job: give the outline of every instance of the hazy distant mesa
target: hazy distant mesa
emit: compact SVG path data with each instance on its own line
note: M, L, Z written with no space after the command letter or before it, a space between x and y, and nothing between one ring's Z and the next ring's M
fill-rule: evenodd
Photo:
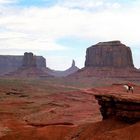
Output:
M37 56L32 53L24 53L24 56L0 55L0 75L15 75L19 76L22 74L27 76L31 74L35 76L48 76L61 77L65 77L69 75L75 75L84 76L82 75L89 76L87 75L94 76L103 76L112 77L121 75L121 77L123 76L127 77L133 70L133 75L137 76L137 73L139 76L139 70L134 67L132 53L130 48L119 41L111 41L107 42L100 42L88 48L87 49L86 54L85 67L81 69L80 69L75 65L75 61L73 59L71 67L64 71L57 71L47 67L46 64L46 59L42 56Z
M37 76L42 75L49 76L47 75L58 77L63 77L68 76L68 75L73 73L79 70L79 68L75 66L75 62L73 59L71 67L64 71L56 71L52 69L47 67L46 64L46 59L42 56L37 56L30 52L25 52L23 56L5 55L0 55L0 75L6 75L10 76L12 75L17 76L17 73L21 75L21 72L23 75L23 73L27 75L33 74ZM30 74L24 71L28 69L29 69L29 71L28 71Z

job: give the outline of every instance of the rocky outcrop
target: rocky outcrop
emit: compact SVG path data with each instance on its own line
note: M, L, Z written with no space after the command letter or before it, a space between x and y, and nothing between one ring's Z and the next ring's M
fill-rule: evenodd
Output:
M75 67L76 65L75 64L75 60L72 60L72 66L70 67Z
M26 68L33 67L37 67L36 57L32 54L34 53L26 53L28 52L24 53L23 59L22 66Z
M97 99L100 106L100 110L104 120L105 119L106 119L114 117L118 119L122 120L129 123L133 123L139 121L140 121L140 96L137 96L133 94L130 96L123 94L125 95L109 94L96 94L95 97Z
M20 56L18 56L14 55L16 56L12 55L0 55L0 75L2 75L15 71L23 65L23 56L18 55ZM46 59L44 57L40 56L34 56L36 60L36 64L38 68L45 68L46 66Z
M42 68L40 64L38 67L37 58L33 53L26 53L28 52L24 53L24 56L22 57L21 66L14 71L12 71L4 75L6 77L25 77L23 78L27 77L25 78L34 77L49 77L47 76L51 77L50 76L47 72L45 72L41 69L43 69L43 66ZM45 66L44 68L46 68Z
M0 55L0 75L4 75L4 74L17 70L20 66L21 68L23 56L19 56L5 55Z
M140 81L140 71L134 67L132 56L132 54L130 48L123 44L119 41L112 41L108 42L101 42L88 48L87 47L86 56L85 67L79 70L78 71L78 72L73 74L72 76L75 77L91 77L110 78L118 78L123 80Z
M46 68L46 59L42 56L35 56L36 60L36 64L38 68Z
M121 80L132 81L140 81L140 71L134 68L117 68L101 67L85 67L81 69L77 72L70 76L77 77L90 77L105 78L114 78L112 79L116 78Z
M123 68L134 67L133 63L132 54L130 48L123 44L119 41L111 41L109 42L100 42L95 45L92 46L88 48L86 52L86 56L85 67L108 67L119 68Z
M72 60L72 64L71 67L64 71L59 71L53 70L48 68L46 69L49 74L56 77L65 77L74 73L78 71L79 69L75 64L75 60Z

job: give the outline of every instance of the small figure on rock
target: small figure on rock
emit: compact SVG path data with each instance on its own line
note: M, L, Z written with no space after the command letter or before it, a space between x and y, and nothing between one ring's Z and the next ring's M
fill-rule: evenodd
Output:
M134 88L133 86L129 84L125 84L124 86L128 93L130 90L133 94Z

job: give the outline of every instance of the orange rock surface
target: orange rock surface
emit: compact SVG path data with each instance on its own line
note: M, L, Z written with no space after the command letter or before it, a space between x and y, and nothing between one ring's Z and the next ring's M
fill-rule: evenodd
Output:
M140 138L139 129L140 131L140 126L139 122L135 124L128 124L124 122L114 119L115 118L102 121L102 117L99 108L100 107L94 97L94 94L118 94L118 96L126 98L131 98L131 97L139 99L140 95L139 93L140 87L135 85L134 89L134 93L127 93L122 84L97 88L89 89L83 89L75 91L61 92L58 90L52 94L48 94L58 86L50 86L50 91L47 92L37 88L37 86L22 84L25 86L6 86L0 87L0 140L27 140L25 139L34 140L96 140L111 140L112 138L115 140L129 140L127 139L137 140ZM47 81L45 84L47 85Z

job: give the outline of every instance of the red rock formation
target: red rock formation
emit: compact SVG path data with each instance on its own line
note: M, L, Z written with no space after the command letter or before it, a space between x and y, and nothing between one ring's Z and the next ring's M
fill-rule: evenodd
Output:
M72 76L77 77L91 77L110 78L117 78L125 80L140 81L140 71L134 67L132 56L132 54L130 48L123 44L119 41L112 41L108 42L101 42L88 48L86 52L86 56L85 67L79 70L78 71L78 72L73 74Z
M23 64L23 56L21 55L22 56L18 55L20 56L16 55L0 55L0 75L8 74L9 73L15 71L23 65L22 62ZM45 68L46 66L46 59L44 57L40 56L34 56L36 59L37 67L40 68Z
M43 69L45 70L51 75L57 77L65 77L74 73L78 71L80 69L75 65L75 61L73 59L71 67L63 71L58 71L50 69L51 68Z
M90 67L88 66L97 67L108 67L121 68L125 68L130 67L134 68L132 57L132 54L130 48L123 44L119 41L111 41L109 42L101 42L88 48L86 52L86 56L85 67Z
M23 59L23 63L22 66L27 68L32 67L36 67L37 66L36 57L32 54L34 53L29 53L25 52L24 55Z
M140 96L136 96L132 94L131 93L131 99L129 94L129 96L124 95L120 95L109 93L111 94L96 94L95 96L98 101L98 102L101 107L100 108L101 114L102 112L103 119L111 118L114 117L130 123L140 121L140 99L138 97Z
M62 87L54 84L49 85L47 81L41 81L37 82L33 81L32 85L29 81L23 82L16 81L18 82L18 87L14 79L14 83L10 82L6 82L0 83L0 93L1 97L0 108L0 140L50 140L113 140L139 140L140 136L140 122L132 125L114 118L102 120L101 122L99 118L100 114L98 108L98 104L95 99L93 95L98 93L99 95L104 94L110 95L117 99L121 99L120 102L125 102L127 109L131 111L131 105L128 103L138 103L140 98L139 93L140 87L136 85L134 94L127 94L126 92L120 84L115 84L111 86L96 88L98 89L86 89L83 91L75 91L60 93L58 91L60 88L62 92ZM54 94L50 94L51 89ZM122 103L122 112L124 109ZM5 93L13 93L9 95ZM113 96L112 93L117 94ZM106 101L106 98L102 98ZM135 110L139 110L136 107ZM26 118L26 121L23 120Z
M12 77L49 77L47 76L51 77L50 76L47 72L48 71L44 72L42 69L42 67L39 67L38 69L37 59L36 61L36 56L33 55L33 53L26 53L28 52L24 53L24 56L22 62L22 66L20 67L16 70L7 74L5 74L5 76Z

